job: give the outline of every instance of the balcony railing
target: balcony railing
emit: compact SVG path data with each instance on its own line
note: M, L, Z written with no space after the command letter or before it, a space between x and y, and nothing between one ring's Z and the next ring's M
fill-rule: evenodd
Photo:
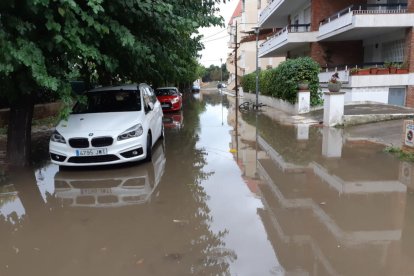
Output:
M287 32L288 33L294 33L305 32L309 32L311 24L292 24L285 27L273 35L269 37L268 41L269 40L282 35Z
M332 16L321 21L320 24L323 25L340 18L348 14L352 13L353 15L358 14L394 14L407 13L407 4L364 4L362 5L352 5L338 12Z
M311 24L293 24L285 27L273 35L268 38L265 42L260 45L260 49L259 52L263 53L274 47L276 45L278 45L284 41L288 40L288 34L291 33L301 33L310 32L310 30Z
M263 10L260 14L260 17L261 19L268 16L271 12L271 11L277 4L277 2L281 2L281 0L270 0L268 4Z

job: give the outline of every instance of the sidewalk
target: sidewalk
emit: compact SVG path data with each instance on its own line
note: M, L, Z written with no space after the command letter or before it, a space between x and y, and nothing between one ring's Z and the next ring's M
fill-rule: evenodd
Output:
M389 105L385 104L377 103L365 103L361 104L348 104L344 106L344 125L347 126L357 125L369 123L399 119L414 118L414 109L405 107ZM307 117L309 117L319 122L323 121L323 109L314 111L304 115Z
M348 104L344 106L344 117L345 122L343 131L345 139L354 140L366 140L390 146L394 146L398 147L402 146L403 140L403 127L404 119L414 119L414 109L410 108L377 103L368 103L364 103ZM283 124L290 125L315 125L319 127L323 125L323 109L314 110L307 114L293 115L271 107L261 107L263 114ZM234 91L226 91L225 93L234 97ZM243 103L243 98L239 101Z

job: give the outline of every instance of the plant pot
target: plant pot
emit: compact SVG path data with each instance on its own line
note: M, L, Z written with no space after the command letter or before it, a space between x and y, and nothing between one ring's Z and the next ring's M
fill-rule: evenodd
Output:
M390 73L390 70L387 68L378 68L377 75L388 74Z
M305 82L299 82L298 85L298 89L301 90L305 90L305 91L309 89L309 83Z
M331 92L339 92L341 88L342 84L341 82L337 82L335 83L329 82L328 85L328 90Z
M396 74L397 70L397 68L395 67L390 67L389 69L389 73L392 74Z
M376 68L370 68L370 74L377 74L378 68L374 67Z
M396 73L399 74L405 74L409 73L408 69L404 68L397 68Z
M370 69L369 68L367 69L359 69L358 74L359 75L369 75L370 73Z

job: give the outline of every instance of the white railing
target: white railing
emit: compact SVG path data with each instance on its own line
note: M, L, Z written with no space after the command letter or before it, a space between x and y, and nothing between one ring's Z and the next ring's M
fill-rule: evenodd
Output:
M318 78L319 76L319 82L322 83L328 83L334 73L338 73L339 79L342 83L343 82L347 83L349 80L349 70L343 70L337 71L336 69L333 71L329 71L327 70L324 72L319 73Z
M269 16L280 3L284 1L285 0L271 0L269 3L263 10L260 14L259 23L259 25L262 25L263 21Z
M285 27L274 35L268 38L265 42L260 45L259 50L259 55L265 54L277 45L281 44L282 42L287 41L288 37L288 34L287 27Z
M290 33L302 33L309 32L310 30L310 24L291 24L293 25L288 25L271 36L263 43L260 45L259 54L259 55L265 53L272 48L277 45L281 44L282 42L287 41L289 32Z
M342 10L327 18L320 22L321 27L322 26L331 22L339 19L349 14L353 15L356 14L396 14L407 13L407 4L366 4L364 5L352 5Z
M323 24L320 25L319 30L319 36L322 36L332 32L341 28L352 24L353 14L351 13L347 13L347 14L334 18L330 17L327 23Z

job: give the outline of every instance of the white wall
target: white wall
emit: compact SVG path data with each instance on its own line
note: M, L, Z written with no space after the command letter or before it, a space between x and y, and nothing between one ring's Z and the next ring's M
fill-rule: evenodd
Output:
M377 87L373 88L353 88L352 91L351 97L351 101L369 101L383 103L388 103L388 93L389 87Z

